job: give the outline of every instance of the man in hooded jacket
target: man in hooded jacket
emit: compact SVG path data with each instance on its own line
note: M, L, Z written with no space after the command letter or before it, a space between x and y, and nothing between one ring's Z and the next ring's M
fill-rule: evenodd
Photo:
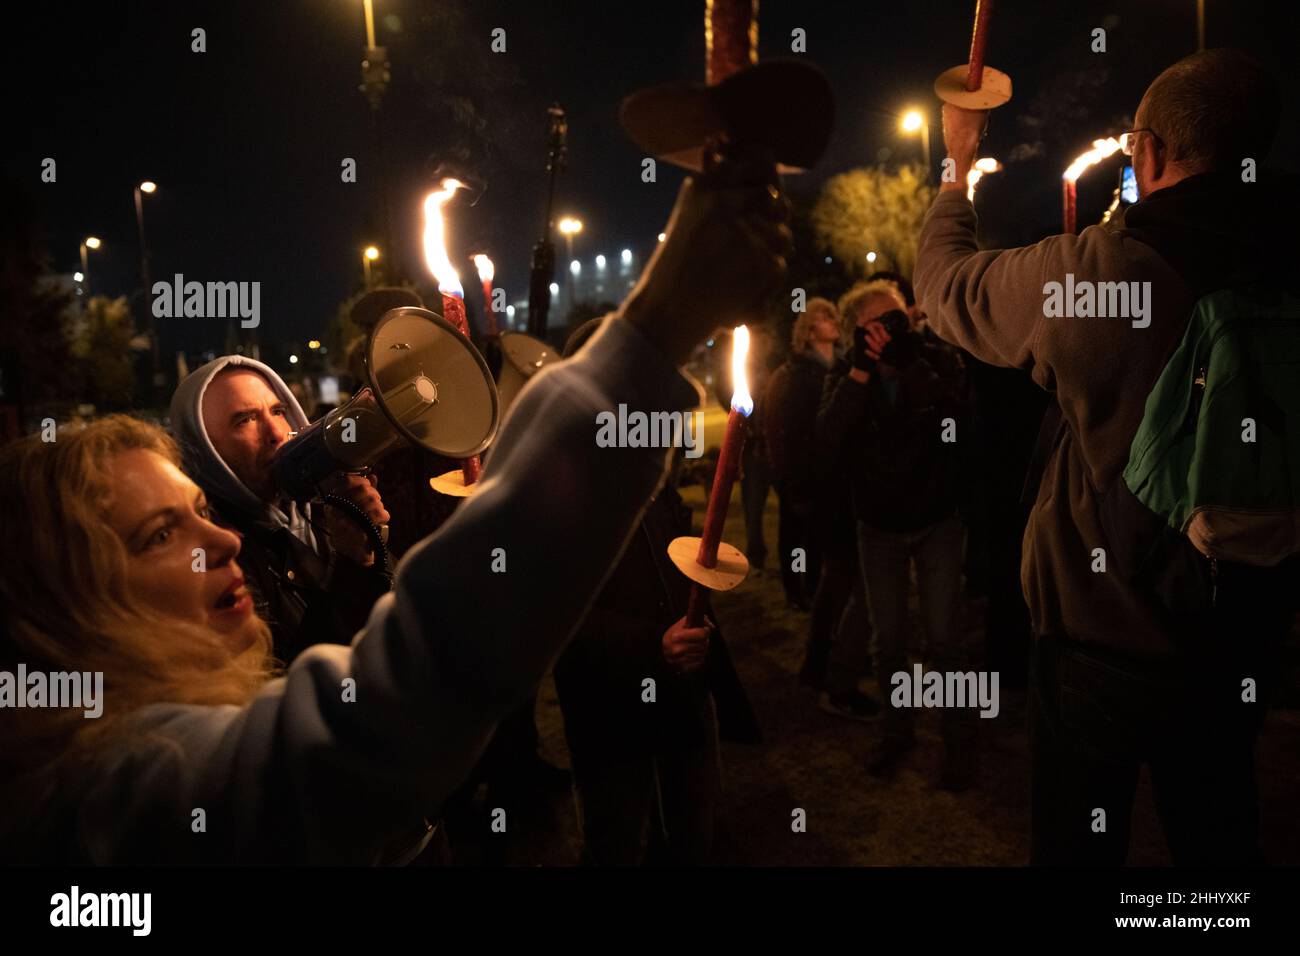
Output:
M296 398L274 370L260 362L240 356L224 356L197 369L178 385L170 408L172 432L183 449L187 471L206 494L219 521L243 536L239 561L257 601L259 612L271 626L276 656L287 664L308 646L318 643L348 644L364 624L375 601L391 587L386 570L377 566L366 537L352 520L318 504L300 505L282 496L270 476L270 460L293 433L306 427L308 420ZM390 519L372 482L350 475L340 494L364 511L377 526Z

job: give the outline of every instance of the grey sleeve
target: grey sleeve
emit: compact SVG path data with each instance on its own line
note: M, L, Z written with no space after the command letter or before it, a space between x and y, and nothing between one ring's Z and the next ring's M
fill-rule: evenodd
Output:
M940 192L927 215L919 243L913 279L918 301L936 333L943 339L970 352L979 359L993 365L1032 370L1036 362L1035 347L1043 323L1044 285L1048 279L1064 279L1066 246L1072 247L1078 237L1060 235L1021 249L979 251L976 239L976 216L972 205L961 192Z
M113 774L91 788L100 800L117 800L118 838L93 826L97 862L135 859L149 846L174 859L372 863L421 823L469 773L499 720L529 695L558 656L616 562L648 500L667 472L669 449L598 447L596 415L625 403L630 411L681 411L699 404L700 392L638 330L613 317L574 359L544 370L522 391L503 428L478 490L437 533L410 551L397 570L394 591L380 599L353 645L311 647L247 707L149 707L151 724ZM207 834L158 834L149 822L175 830L200 806L206 808ZM149 764L169 767L167 773L141 774Z

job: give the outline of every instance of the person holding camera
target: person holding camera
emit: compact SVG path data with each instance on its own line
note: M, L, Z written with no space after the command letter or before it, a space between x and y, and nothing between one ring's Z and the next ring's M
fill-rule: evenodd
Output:
M368 538L354 520L333 508L298 504L284 497L272 478L270 461L295 432L308 426L306 414L279 375L263 363L241 356L223 356L195 370L180 383L170 404L171 429L182 449L186 471L205 492L219 522L242 536L240 561L260 613L270 624L275 657L287 664L312 643L348 644L365 622L373 605L392 586L388 574L376 564ZM346 475L337 493L361 510L376 525L388 524L389 515L372 480Z
M908 670L907 646L909 569L915 565L921 612L928 642L926 656L929 669L948 672L966 669L958 643L964 528L958 509L957 441L965 408L964 374L958 354L908 317L904 300L895 283L880 280L859 283L842 298L838 307L855 334L849 370L827 378L818 419L819 438L839 453L851 476L861 566L876 642L875 660L881 693L889 698L892 676ZM962 790L973 776L971 712L949 708L943 714L945 757L941 785ZM895 771L914 743L912 711L887 701L884 711L884 736L867 763L871 774L884 777Z

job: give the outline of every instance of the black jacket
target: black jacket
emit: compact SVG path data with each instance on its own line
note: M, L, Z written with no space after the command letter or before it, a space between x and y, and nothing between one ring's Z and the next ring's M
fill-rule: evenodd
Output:
M306 647L320 643L348 644L364 625L375 602L392 587L390 577L377 567L365 567L337 554L329 543L329 534L320 516L324 506L317 504L312 508L312 529L322 553L317 553L285 527L246 518L234 508L222 509L220 501L212 501L219 522L242 535L242 545L237 561L253 594L258 613L270 624L276 658L288 665ZM225 520L224 515L235 515L236 521Z
M768 384L764 421L769 457L777 484L783 495L791 496L793 500L806 501L816 496L820 477L819 460L816 439L816 422L824 384L828 369L813 352L806 352L792 357L773 373Z
M666 555L671 539L690 532L690 512L673 488L664 487L648 507L627 548L572 641L555 666L554 676L565 723L565 732L575 766L634 759L701 744L713 725L707 711L710 692L714 695L720 734L727 740L757 740L757 724L719 632L715 632L702 672L682 677L670 668L662 654L662 636L669 626L685 614L690 584ZM655 680L656 702L642 702L644 679Z
M873 374L865 386L847 375L847 367L826 377L817 423L818 441L846 469L858 521L883 531L918 531L955 512L959 499L959 443L971 437L964 434L967 406L964 370L958 352L926 332L917 359L899 373L893 398L882 374ZM954 419L957 441L943 442L944 419Z

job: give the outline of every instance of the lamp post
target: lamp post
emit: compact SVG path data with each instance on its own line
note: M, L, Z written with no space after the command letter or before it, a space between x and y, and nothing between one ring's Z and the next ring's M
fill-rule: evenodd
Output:
M89 236L80 243L80 257L82 268L82 275L83 309L85 308L90 296L90 277L88 261L88 250L98 250L101 246L101 241L97 237Z
M576 274L572 268L573 258L573 237L583 229L583 223L578 219L571 217L563 217L558 224L558 229L565 238L567 257L571 264L569 271L569 279L565 281L569 296L569 308L573 307L575 296L575 285L574 281Z
M362 82L360 89L366 97L371 109L372 138L379 170L377 179L382 217L385 247L400 260L400 254L395 253L388 188L388 165L382 126L381 109L384 94L391 79L387 52L385 48L376 45L373 4L373 0L363 0L366 32L366 44L362 64ZM390 269L390 274L395 274L397 270Z
M905 113L901 118L900 125L903 131L910 134L920 131L924 158L926 183L930 182L931 168L931 158L928 117L920 111L913 109Z
M363 251L362 258L364 274L364 285L368 291L372 286L372 263L378 260L380 256L380 251L375 245L368 245Z
M140 263L142 288L141 307L144 313L144 324L149 333L151 356L152 380L155 389L163 384L163 379L160 360L160 346L153 314L149 301L151 286L150 258L146 238L143 208L143 195L147 194L151 195L158 189L154 182L147 180L138 184L134 189L134 198L140 248Z

